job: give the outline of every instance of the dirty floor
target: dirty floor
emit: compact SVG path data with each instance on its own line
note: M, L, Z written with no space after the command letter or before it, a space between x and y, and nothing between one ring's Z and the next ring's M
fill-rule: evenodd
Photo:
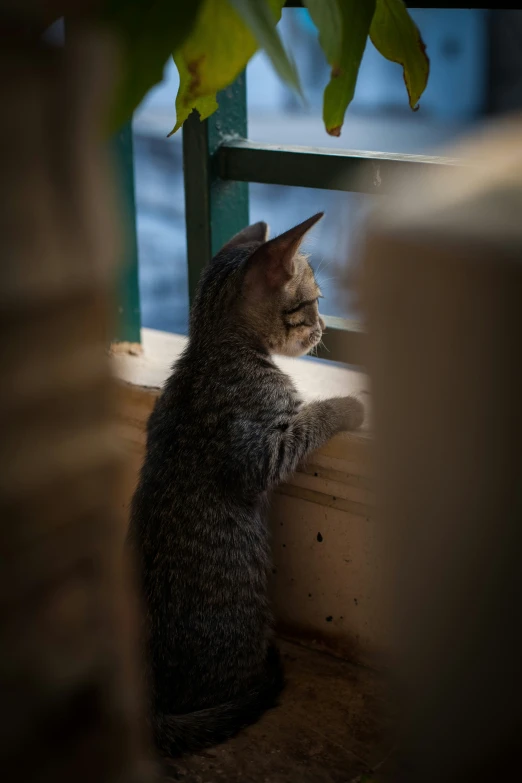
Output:
M187 783L304 783L362 783L377 780L373 773L378 770L378 780L392 755L384 729L386 712L383 682L372 672L323 653L313 651L282 641L280 645L285 664L287 684L280 706L264 716L260 722L229 742L198 755L168 763L166 780Z

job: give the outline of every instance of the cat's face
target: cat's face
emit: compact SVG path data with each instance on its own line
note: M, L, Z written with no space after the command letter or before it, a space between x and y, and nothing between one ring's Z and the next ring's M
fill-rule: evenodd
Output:
M308 353L320 343L325 325L319 313L318 302L322 295L320 289L315 280L314 273L305 256L298 254L294 258L294 273L291 279L278 290L268 292L265 301L257 301L258 312L251 312L251 316L270 353L293 357L301 356Z
M318 302L321 297L321 292L307 258L299 252L299 247L307 231L322 217L322 212L276 238L268 241L268 226L262 222L249 227L232 239L227 247L229 251L235 250L247 254L243 264L244 273L241 280L240 315L241 321L260 338L268 352L291 357L301 356L312 350L321 340L325 325L319 313Z

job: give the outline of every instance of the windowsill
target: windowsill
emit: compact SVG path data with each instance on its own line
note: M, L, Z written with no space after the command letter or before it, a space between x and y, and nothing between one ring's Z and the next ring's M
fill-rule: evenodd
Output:
M142 349L123 343L112 347L112 358L115 375L121 383L120 421L124 443L141 462L145 446L145 430L147 420L159 391L170 374L172 366L186 345L187 337L148 329L142 329ZM333 438L307 460L279 491L284 493L359 515L367 515L365 510L371 503L368 460L369 430L364 428L356 433L343 433ZM305 401L355 393L368 387L365 374L338 365L277 357L276 362L293 380Z
M142 330L142 351L135 350L127 343L113 345L112 353L116 377L124 383L159 391L171 373L172 366L186 345L187 338L183 336L146 328ZM305 400L318 399L355 393L366 388L366 376L362 373L337 364L319 363L284 357L275 357L276 362L293 380ZM367 435L367 431L363 430L360 434Z

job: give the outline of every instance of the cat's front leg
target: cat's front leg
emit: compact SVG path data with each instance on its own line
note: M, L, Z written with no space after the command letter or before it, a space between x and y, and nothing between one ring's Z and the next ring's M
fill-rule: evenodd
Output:
M361 427L365 419L364 393L360 395L332 398L309 403L300 408L288 421L278 434L274 444L271 477L273 483L278 483L295 470L302 459L320 447L336 434L343 431L355 431Z
M344 397L332 398L318 403L324 402L328 406L321 410L320 414L326 415L328 422L336 428L330 437L339 432L345 431L349 432L358 430L362 427L366 419L367 411L364 396L368 393L362 392L356 395L352 395ZM328 410L332 411L331 415Z

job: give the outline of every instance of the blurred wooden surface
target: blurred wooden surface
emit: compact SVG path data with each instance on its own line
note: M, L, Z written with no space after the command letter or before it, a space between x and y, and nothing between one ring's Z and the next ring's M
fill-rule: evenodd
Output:
M133 614L122 555L126 521L121 492L127 467L112 425L115 397L107 355L109 296L115 270L117 218L111 196L111 185L99 138L100 115L112 65L104 48L86 36L73 37L66 51L48 51L18 39L10 26L0 49L0 103L3 109L0 127L0 357L3 377L0 392L0 690L1 694L0 757L2 781L67 783L151 780L151 772L142 728L140 696L133 657L136 647Z
M468 145L475 166L455 172L445 183L427 178L421 183L404 180L392 201L375 217L367 242L365 261L365 295L368 314L368 362L374 401L376 511L385 563L383 590L392 639L402 724L402 769L395 781L416 783L506 780L516 778L521 730L522 650L519 628L522 593L522 243L522 124L517 121ZM411 199L413 189L423 197Z

